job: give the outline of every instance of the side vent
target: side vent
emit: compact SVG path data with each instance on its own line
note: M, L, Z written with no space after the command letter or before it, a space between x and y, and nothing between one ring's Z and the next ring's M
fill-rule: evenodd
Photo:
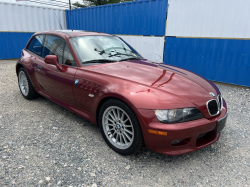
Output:
M100 91L101 87L102 86L98 84L91 81L80 79L79 78L79 82L77 86L78 86L83 89L91 91L95 93L98 93Z

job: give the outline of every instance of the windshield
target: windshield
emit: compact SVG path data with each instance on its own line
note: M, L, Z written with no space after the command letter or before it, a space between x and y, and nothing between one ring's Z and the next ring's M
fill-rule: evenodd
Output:
M95 62L96 63L101 63L114 62L132 59L142 59L142 56L137 52L130 46L125 42L119 38L114 36L81 36L79 37L75 37L70 39L71 44L72 44L79 59L82 63L83 64L81 65Z

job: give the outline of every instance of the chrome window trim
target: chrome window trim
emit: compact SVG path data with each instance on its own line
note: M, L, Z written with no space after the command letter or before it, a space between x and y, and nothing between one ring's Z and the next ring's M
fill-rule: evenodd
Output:
M223 99L220 93L217 97L219 103L220 102L221 103L220 108L219 110L222 111L223 107Z
M220 112L219 105L218 104L218 100L216 99L212 99L208 101L207 101L206 105L208 112L210 116L215 116L219 114ZM215 100L217 104L218 112L217 113L213 115L211 114L209 109L208 104L211 100L212 101Z

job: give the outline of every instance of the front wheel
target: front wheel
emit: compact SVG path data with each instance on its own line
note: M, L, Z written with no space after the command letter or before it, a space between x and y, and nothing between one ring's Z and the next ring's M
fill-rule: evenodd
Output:
M140 125L136 116L130 107L125 104L121 100L111 99L104 103L100 110L99 116L99 120L100 128L102 135L107 144L115 151L123 155L128 155L133 153L137 151L142 147L143 143L143 139Z

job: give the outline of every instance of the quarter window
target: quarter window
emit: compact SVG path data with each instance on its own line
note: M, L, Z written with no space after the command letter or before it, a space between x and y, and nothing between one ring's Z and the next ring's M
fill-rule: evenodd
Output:
M42 45L44 37L44 35L38 35L34 37L33 38L30 43L27 49L32 52L40 56L42 56Z

